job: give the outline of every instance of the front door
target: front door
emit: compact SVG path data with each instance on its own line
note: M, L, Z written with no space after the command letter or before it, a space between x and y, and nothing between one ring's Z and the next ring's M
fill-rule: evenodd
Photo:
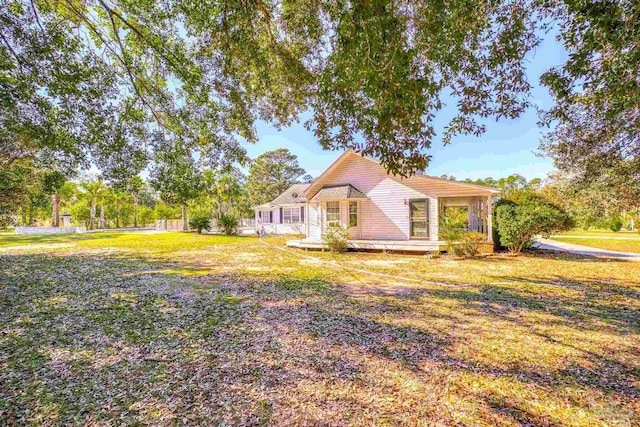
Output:
M410 200L410 238L415 239L428 239L428 199L422 199L418 200Z
M360 237L361 222L360 207L360 203L356 200L349 200L347 203L347 226L350 239L359 239Z

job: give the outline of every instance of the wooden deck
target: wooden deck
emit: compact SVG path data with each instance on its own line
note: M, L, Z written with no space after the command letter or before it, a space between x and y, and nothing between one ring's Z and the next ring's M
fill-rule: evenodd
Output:
M348 240L348 248L351 250L391 251L414 252L431 252L445 249L446 242L442 241L414 240L395 241L389 240ZM287 246L308 249L320 250L327 249L327 245L321 241L313 239L304 239L300 240L290 240L286 242Z

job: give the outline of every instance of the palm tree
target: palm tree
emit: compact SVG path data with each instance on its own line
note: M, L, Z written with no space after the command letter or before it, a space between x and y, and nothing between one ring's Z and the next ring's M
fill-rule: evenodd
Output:
M60 190L65 183L67 179L63 173L55 170L44 172L42 179L43 192L51 196L52 216L52 227L59 227Z
M222 175L217 183L215 190L217 197L219 211L218 216L227 215L231 214L231 211L236 201L242 194L242 187L238 180L230 174Z
M120 229L120 215L121 211L120 210L123 203L127 201L130 196L126 193L116 188L110 188L109 195L109 201L114 204L115 210L115 227Z
M127 187L133 198L134 204L134 227L138 227L138 216L139 196L141 191L147 186L140 176L136 175L131 178L128 183Z
M107 186L100 196L98 202L100 203L100 207L99 228L102 229L106 228L105 225L105 200L108 196L108 188Z
M84 197L88 200L90 207L90 218L89 229L93 229L95 220L97 203L101 202L101 225L104 226L104 196L107 188L101 180L97 180L99 181L82 183L81 186L84 191Z

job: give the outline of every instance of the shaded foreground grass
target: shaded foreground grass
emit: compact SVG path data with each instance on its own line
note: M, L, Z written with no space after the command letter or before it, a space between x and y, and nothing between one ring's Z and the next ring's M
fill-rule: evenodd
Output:
M281 251L282 239L267 239L269 247L252 238L166 234L151 235L112 233L62 243L54 238L31 249L0 252L0 419L15 425L111 424L356 425L633 425L640 415L640 336L640 277L637 264L559 255L536 255L460 261L409 256L353 253L342 255Z

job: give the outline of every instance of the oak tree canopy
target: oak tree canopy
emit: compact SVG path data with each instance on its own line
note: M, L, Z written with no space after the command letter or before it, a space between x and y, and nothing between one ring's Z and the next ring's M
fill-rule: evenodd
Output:
M324 148L350 149L379 158L388 171L405 175L427 167L429 146L436 141L448 142L458 134L483 134L482 119L517 118L529 105L530 82L525 73L525 55L537 46L552 26L558 29L560 41L570 53L568 62L546 73L541 81L550 88L558 103L542 119L555 126L546 145L562 167L585 169L595 165L605 168L628 160L637 173L638 141L638 38L638 8L634 1L532 0L456 0L439 2L300 0L269 0L208 2L191 0L2 0L0 7L0 143L3 164L27 157L51 157L66 165L92 161L119 180L142 168L169 139L182 145L194 159L216 165L245 159L240 140L257 141L255 121L262 120L284 127L310 111L306 124ZM456 100L455 113L443 130L433 124L447 98ZM576 139L580 143L574 152L568 149Z

